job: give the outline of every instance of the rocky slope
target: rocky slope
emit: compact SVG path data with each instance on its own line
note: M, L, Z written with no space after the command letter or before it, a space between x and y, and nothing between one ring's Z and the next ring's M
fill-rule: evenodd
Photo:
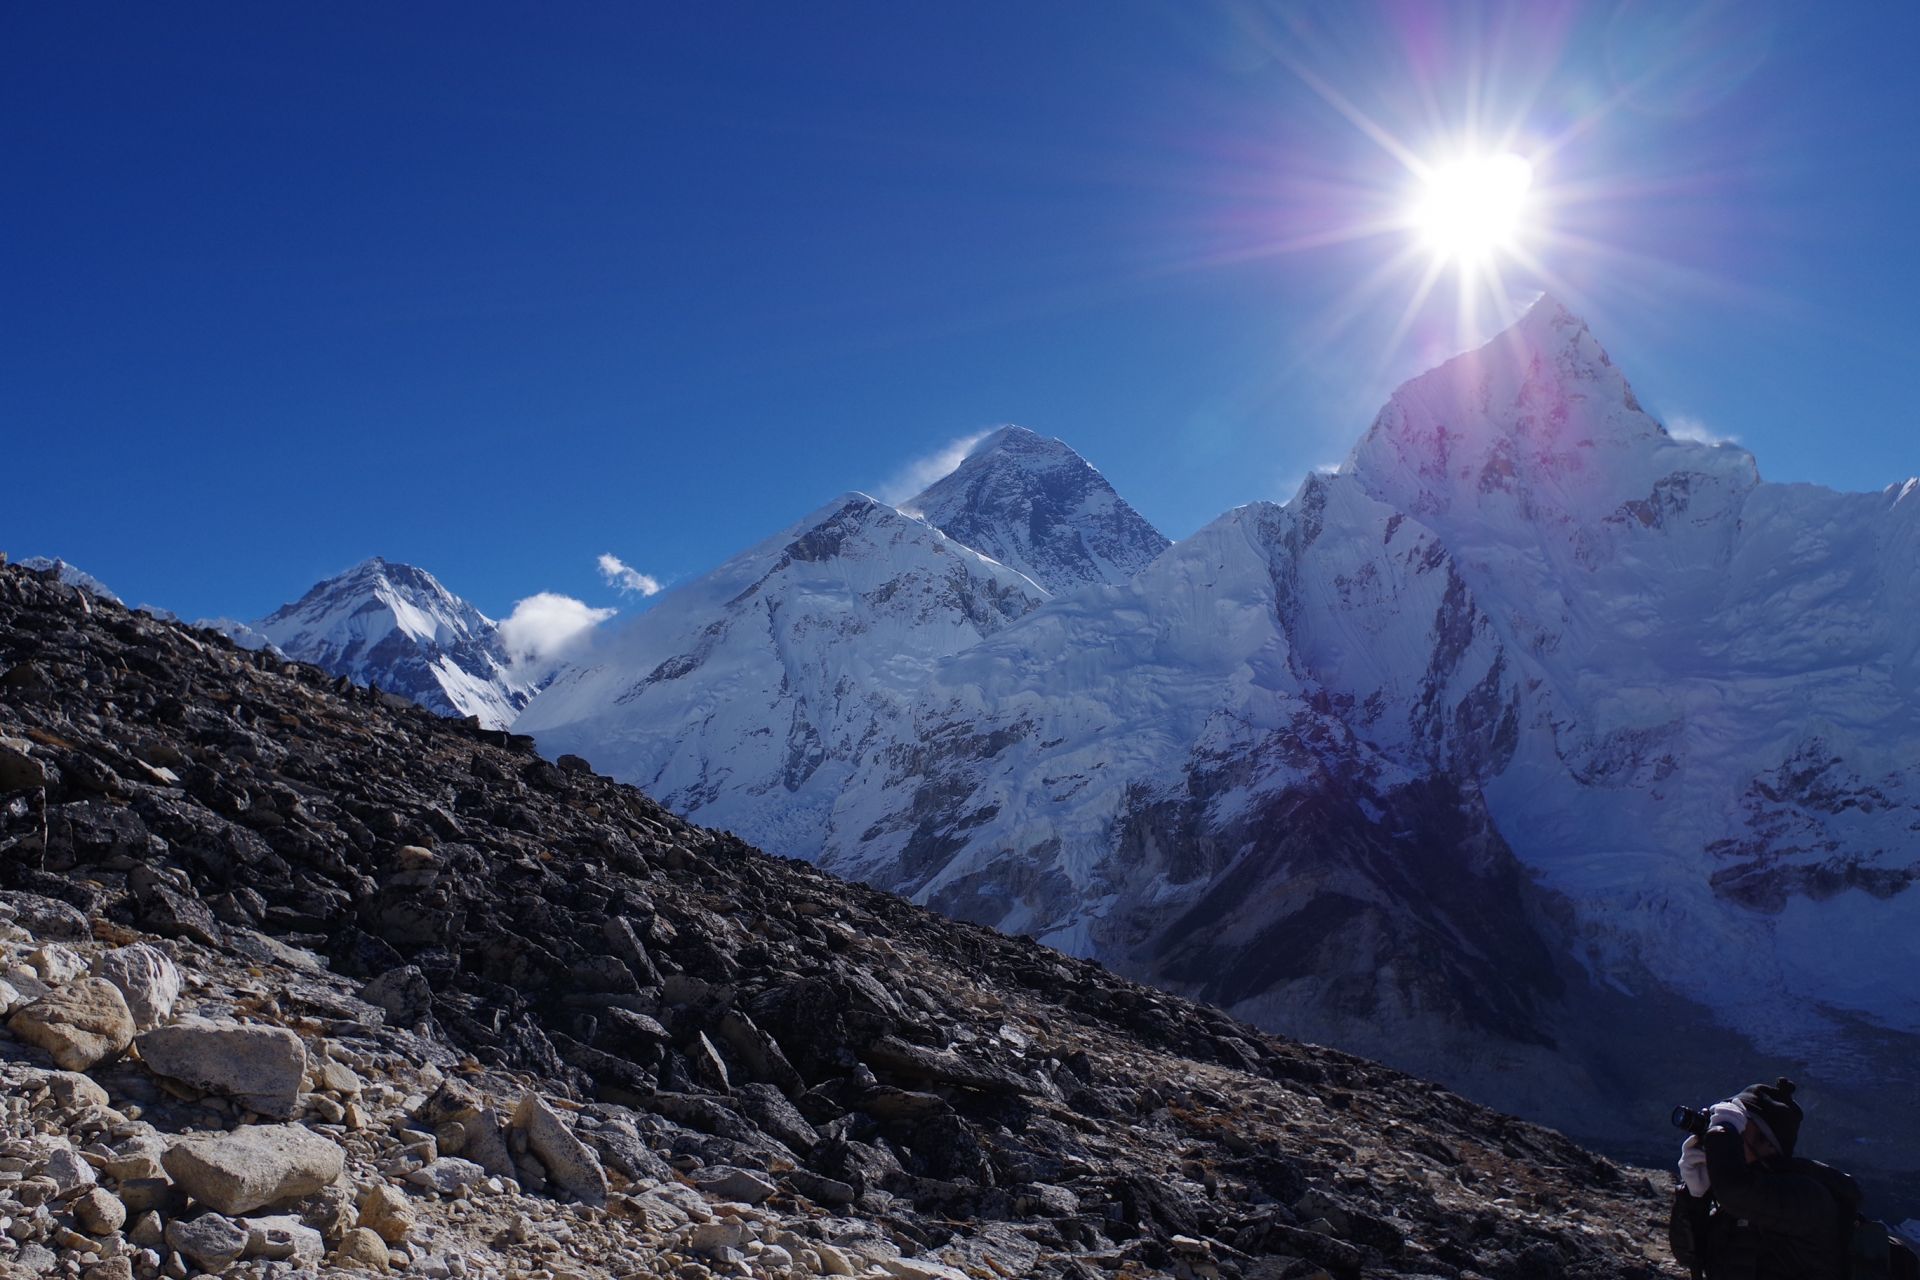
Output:
M410 698L440 715L477 716L487 728L504 728L533 697L535 686L514 668L495 622L447 589L424 570L374 557L339 575L315 584L304 596L247 627L221 628L249 648L264 640L297 659Z
M1678 1274L1661 1257L1664 1187L1538 1129L1361 1059L1281 1039L1022 940L967 926L690 825L575 759L541 760L528 740L433 716L400 698L84 596L47 575L0 567L0 998L3 1002L0 1272L117 1277L310 1274L323 1267L433 1276L741 1276L1626 1277Z

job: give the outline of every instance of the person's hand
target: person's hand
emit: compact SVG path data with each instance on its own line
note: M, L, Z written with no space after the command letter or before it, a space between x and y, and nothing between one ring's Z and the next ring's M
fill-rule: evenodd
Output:
M1678 1166L1679 1175L1693 1198L1703 1198L1709 1194L1710 1182L1706 1153L1697 1136L1689 1136L1683 1144L1681 1157Z
M1716 1104L1709 1112L1709 1126L1723 1125L1743 1134L1749 1120L1744 1105L1737 1100L1730 1099Z

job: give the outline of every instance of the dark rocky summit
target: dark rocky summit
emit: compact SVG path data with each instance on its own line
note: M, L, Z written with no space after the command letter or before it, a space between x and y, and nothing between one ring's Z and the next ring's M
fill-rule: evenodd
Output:
M574 757L542 761L525 739L438 717L403 700L85 595L48 574L0 567L0 1017L0 1275L312 1275L324 1268L451 1276L1034 1276L1623 1278L1678 1274L1664 1255L1662 1181L1382 1066L1272 1036L1022 940L963 925L683 822Z

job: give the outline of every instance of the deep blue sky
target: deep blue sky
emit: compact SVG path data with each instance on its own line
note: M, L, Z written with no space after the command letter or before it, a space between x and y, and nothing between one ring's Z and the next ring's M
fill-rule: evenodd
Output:
M1420 152L1479 112L1521 127L1520 148L1560 138L1540 184L1568 195L1541 260L1657 413L1741 439L1769 476L1864 490L1920 471L1920 76L1920 5L1705 5L1687 29L1683 1L1571 6L1022 3L995 4L5 5L0 25L0 549L67 556L135 601L252 618L369 553L417 562L497 616L537 589L617 602L593 568L602 551L666 579L685 579L848 487L875 490L951 439L1009 420L1069 440L1174 537L1251 498L1286 499L1306 469L1340 460L1395 383L1466 342L1444 293L1401 329L1414 271L1359 292L1404 237L1323 244L1400 199L1406 175L1332 97ZM1517 301L1543 282L1511 266L1504 282Z

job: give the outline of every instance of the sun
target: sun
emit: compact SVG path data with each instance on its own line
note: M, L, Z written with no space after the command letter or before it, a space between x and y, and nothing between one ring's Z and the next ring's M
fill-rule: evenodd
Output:
M1518 248L1525 231L1534 168L1525 157L1509 152L1470 156L1424 170L1423 188L1411 211L1410 222L1424 244L1441 261L1474 269Z

